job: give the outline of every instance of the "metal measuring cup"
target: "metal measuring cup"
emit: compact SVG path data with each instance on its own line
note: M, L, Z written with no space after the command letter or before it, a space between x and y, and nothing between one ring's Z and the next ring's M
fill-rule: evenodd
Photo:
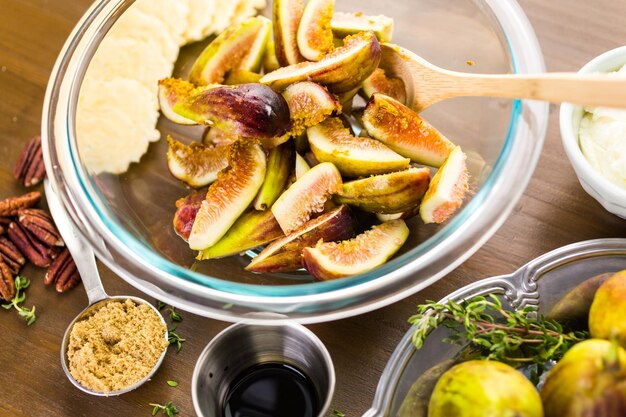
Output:
M89 304L69 325L64 335L61 347L61 363L66 376L74 386L86 393L97 396L117 396L136 389L150 379L161 365L168 349L164 349L160 357L148 375L136 383L121 390L110 392L99 392L91 390L81 385L72 375L69 370L69 365L67 354L70 333L75 323L92 315L107 303L124 301L129 299L138 304L144 304L150 306L157 314L164 326L166 326L165 321L157 309L145 300L132 296L109 296L104 289L98 271L94 252L90 245L78 232L47 178L44 182L44 188L49 208L53 218L64 241L77 267L87 294ZM167 341L167 330L164 337Z

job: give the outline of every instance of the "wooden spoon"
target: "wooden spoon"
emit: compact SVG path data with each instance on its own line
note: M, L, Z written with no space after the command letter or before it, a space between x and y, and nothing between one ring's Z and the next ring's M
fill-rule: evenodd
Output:
M626 77L614 77L604 74L582 75L574 73L552 73L528 75L524 74L475 74L450 71L436 66L410 51L396 45L386 43L381 45L382 49L381 67L388 73L402 79L405 83L407 91L407 104L416 111L420 111L435 103L449 98L469 96L532 99L553 102L568 102L591 106L626 107Z

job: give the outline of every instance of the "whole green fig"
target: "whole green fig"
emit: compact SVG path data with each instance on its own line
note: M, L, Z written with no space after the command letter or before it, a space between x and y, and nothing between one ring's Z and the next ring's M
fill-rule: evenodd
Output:
M626 351L616 343L597 339L591 339L574 345L548 374L541 393L546 417L626 417Z
M461 363L453 367L442 376L437 383L430 399L428 417L543 417L543 411L540 397L533 384L521 373L508 365L499 362L475 360Z
M615 274L601 285L594 297L589 314L589 327L592 338L609 339L616 337L622 347L626 348L626 269Z

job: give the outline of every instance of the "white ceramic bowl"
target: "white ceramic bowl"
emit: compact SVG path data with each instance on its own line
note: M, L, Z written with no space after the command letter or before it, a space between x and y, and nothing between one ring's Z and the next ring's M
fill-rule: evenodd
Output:
M578 133L581 120L585 113L583 107L564 102L560 110L560 128L563 145L566 153L584 190L601 204L608 211L626 220L626 190L613 183L593 168L584 155L580 147ZM609 51L597 57L584 66L578 73L587 74L616 71L626 63L626 45Z

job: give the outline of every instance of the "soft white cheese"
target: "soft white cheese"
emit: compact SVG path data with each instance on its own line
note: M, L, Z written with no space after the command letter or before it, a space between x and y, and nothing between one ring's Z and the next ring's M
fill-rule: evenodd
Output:
M626 109L604 108L585 108L586 113L580 123L579 138L581 150L594 169L619 187L626 189ZM626 65L612 75L626 77Z

